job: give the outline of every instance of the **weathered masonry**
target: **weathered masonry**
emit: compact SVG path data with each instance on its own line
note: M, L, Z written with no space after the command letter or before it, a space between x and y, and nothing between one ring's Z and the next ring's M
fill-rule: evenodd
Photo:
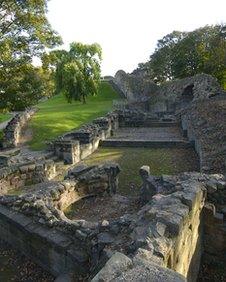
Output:
M67 274L75 281L125 281L197 281L203 258L216 263L226 263L226 181L225 177L226 141L225 137L226 127L226 106L224 94L213 78L203 75L164 85L161 89L152 83L143 85L143 97L138 109L133 107L139 94L133 92L134 84L126 83L126 87L121 87L122 94L126 91L128 97L132 95L125 107L114 111L58 138L49 144L48 150L30 160L20 158L14 163L13 158L2 155L0 173L0 237L29 257L56 277ZM81 161L94 152L100 146L122 146L160 148L194 148L198 154L200 162L200 172L186 172L175 175L153 176L150 167L144 164L139 171L142 183L139 196L118 195L118 179L121 169L118 164L84 165ZM95 220L78 213L75 219L69 218L67 209L76 204L85 205L97 214ZM55 178L63 166L62 161L71 166L61 180ZM91 206L92 202L107 207L104 216ZM157 96L148 97L148 88L159 95L159 100L155 100ZM141 110L145 102L149 111ZM21 193L17 193L23 187L27 188Z

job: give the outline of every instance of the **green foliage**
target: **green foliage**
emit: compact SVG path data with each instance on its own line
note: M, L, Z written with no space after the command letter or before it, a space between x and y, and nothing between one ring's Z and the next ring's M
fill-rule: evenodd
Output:
M37 91L41 93L42 87L37 88L38 81L41 77L40 70L33 67L31 63L34 56L40 57L46 48L51 48L61 43L61 40L51 28L46 17L47 7L47 0L3 0L0 4L0 106L3 110L4 106L9 109L22 109L32 102L35 102L37 98Z
M38 102L38 100L44 96L50 96L54 90L54 86L50 78L49 79L50 75L48 71L43 72L42 68L37 68L30 64L24 64L17 68L12 69L6 76L0 76L0 88L5 90L1 92L0 107L1 109L10 110L22 110L25 108Z
M200 73L206 73L214 76L218 79L222 86L224 86L226 82L226 25L216 25L214 26L206 26L190 32L181 32L175 31L167 35L158 41L157 47L155 51L151 56L149 62L140 66L149 70L149 75L154 81L161 82L168 80L178 78L182 78Z
M95 118L103 115L110 111L112 107L112 100L119 99L118 94L113 90L111 86L107 83L102 82L100 85L99 95L94 96L90 96L87 98L88 102L87 104L83 104L76 102L68 103L65 98L62 94L53 96L47 101L43 102L38 105L39 110L34 116L31 121L31 126L33 134L33 138L31 142L30 141L31 148L36 150L45 148L45 141L49 141L62 134L75 128L77 128L86 123L91 121Z
M0 123L4 122L10 119L11 117L11 115L9 114L0 113Z
M43 56L43 62L45 66L51 65L56 67L55 79L56 81L56 93L63 92L68 102L71 103L73 100L86 102L86 97L89 95L95 95L98 93L98 89L100 82L100 78L101 72L100 68L101 56L102 53L101 48L98 44L86 45L79 43L71 43L69 52L62 50L55 51L51 52L49 56Z

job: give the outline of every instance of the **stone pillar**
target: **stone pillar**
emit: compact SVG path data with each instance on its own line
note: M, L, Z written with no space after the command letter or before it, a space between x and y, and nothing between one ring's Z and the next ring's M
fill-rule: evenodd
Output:
M54 142L54 148L55 156L56 154L59 158L64 160L65 164L74 164L79 162L80 160L80 145L79 141L60 140Z
M146 202L150 201L154 195L158 193L157 185L156 185L154 177L150 175L150 167L145 165L140 168L139 173L142 179L143 183L141 187L140 195L141 201L145 203Z

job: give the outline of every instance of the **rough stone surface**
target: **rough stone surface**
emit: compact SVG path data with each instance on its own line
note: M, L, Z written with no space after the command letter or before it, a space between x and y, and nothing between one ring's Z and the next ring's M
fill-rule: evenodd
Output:
M111 136L112 132L118 128L118 117L117 113L111 112L113 113L108 113L105 117L101 117L96 119L91 123L85 125L78 129L65 134L49 144L49 150L53 152L57 157L64 160L65 164L73 164L77 163L85 158L94 152L98 147L100 142Z
M105 282L111 281L119 276L125 271L133 266L132 260L123 254L118 252L116 252L107 262L100 272L92 279L92 282L94 282L107 281Z
M182 128L190 141L193 142L196 150L199 155L201 167L203 171L214 173L222 173L226 172L226 167L225 163L226 157L226 134L225 136L226 128L226 99L220 100L214 100L209 101L193 103L190 107L180 113L181 120L182 124Z
M114 80L115 83L120 89L124 94L125 97L131 102L135 101L139 101L141 102L147 100L148 96L154 92L158 89L158 86L153 82L146 79L142 77L131 74L128 74L121 70L116 73Z
M7 148L12 148L17 146L20 142L21 135L22 133L22 129L26 126L28 122L35 113L38 110L35 108L30 108L21 113L15 115L11 120L3 131L3 140L2 145L4 149Z

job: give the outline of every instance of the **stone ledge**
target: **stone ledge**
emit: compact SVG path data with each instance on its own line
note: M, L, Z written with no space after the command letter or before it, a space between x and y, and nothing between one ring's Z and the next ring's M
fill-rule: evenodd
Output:
M133 259L133 260L121 253L116 252L112 256L101 270L90 282L101 282L103 281L108 282L112 281L116 282L123 281L134 281L144 282L148 281L157 282L184 282L187 280L183 276L172 270L159 266L156 264L142 260L138 259Z
M156 148L191 148L192 146L189 142L185 141L177 140L179 141L164 141L158 140L160 141L134 140L122 140L112 139L108 139L100 142L100 145L103 147L137 147Z

